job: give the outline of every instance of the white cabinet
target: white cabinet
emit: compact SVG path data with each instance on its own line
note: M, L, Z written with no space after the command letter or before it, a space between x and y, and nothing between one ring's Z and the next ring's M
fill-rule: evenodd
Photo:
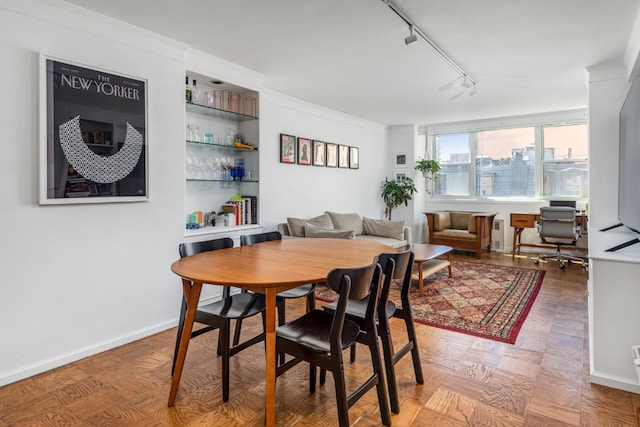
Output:
M239 234L259 232L259 157L258 148L259 142L258 93L244 88L226 83L216 84L218 80L195 73L187 72L187 78L192 87L195 79L197 91L193 91L191 98L185 96L185 161L186 183L185 212L184 218L186 239L196 238L200 240L229 236L239 241ZM193 212L209 213L213 212L220 213L221 206L235 197L240 196L248 200L242 204L245 208L236 225L221 226L219 220L214 228L210 223L199 229L186 229Z
M619 228L605 232L590 230L589 236L590 242L589 255L590 259L589 296L589 331L591 382L640 394L640 384L635 368L632 346L640 344L640 263L640 243L614 252L606 252L607 249L633 239L638 236L623 228Z

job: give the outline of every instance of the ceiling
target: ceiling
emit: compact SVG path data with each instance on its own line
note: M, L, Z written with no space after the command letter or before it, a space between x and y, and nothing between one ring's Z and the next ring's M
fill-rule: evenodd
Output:
M477 83L477 95L472 97L461 85L460 75L421 38L414 45L406 46L404 40L409 33L408 25L381 0L186 0L65 0L70 3L110 16L185 43L193 48L246 67L263 75L265 87L318 105L384 124L428 124L566 110L587 107L587 66L611 63L622 63L640 0L484 0L480 2L465 0L392 0L410 19Z

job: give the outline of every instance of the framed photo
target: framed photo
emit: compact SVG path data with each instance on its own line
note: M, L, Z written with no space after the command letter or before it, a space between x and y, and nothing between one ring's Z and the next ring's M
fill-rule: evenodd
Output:
M401 153L394 153L393 156L393 167L400 168L407 167L407 161L408 153L404 152L399 152Z
M337 167L338 165L338 145L334 143L326 143L326 166L329 167Z
M394 171L394 178L396 181L402 179L407 178L408 176L408 170L398 170Z
M339 145L339 162L338 166L341 168L348 168L349 166L349 146L343 145Z
M296 164L296 137L292 135L280 134L280 163L289 163Z
M326 152L326 144L321 141L313 140L313 166L325 166Z
M148 201L147 116L147 80L40 54L40 85L39 102L40 112L39 133L39 204L66 204Z
M311 165L312 156L311 143L310 139L298 137L297 142L298 140L298 154L297 163L301 165Z
M359 148L357 147L349 147L349 167L352 169L359 169Z

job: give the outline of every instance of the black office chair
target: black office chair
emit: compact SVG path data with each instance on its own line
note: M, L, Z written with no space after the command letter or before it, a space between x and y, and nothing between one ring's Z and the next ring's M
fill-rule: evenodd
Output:
M245 292L230 296L230 288L224 286L222 300L199 307L196 312L195 321L208 326L192 332L190 339L215 329L219 329L218 352L222 359L222 373L223 401L229 401L229 361L230 357L258 342L264 341L265 335L265 299L263 295ZM256 336L242 343L231 345L230 340L230 324L232 319L239 322L243 319L262 313L263 332ZM209 251L233 247L233 240L229 238L223 238L208 241L185 243L179 245L179 255L183 257ZM174 371L177 354L184 325L187 306L186 300L183 296L172 369L172 376Z
M304 361L310 363L310 393L314 394L316 386L316 367L332 372L335 384L336 400L340 427L349 427L349 408L371 388L376 387L382 422L386 426L391 426L391 418L385 386L384 372L379 350L375 319L378 298L368 298L365 317L366 330L372 332L361 336L361 330L357 323L346 318L347 301L362 300L371 295L377 295L381 285L381 268L379 264L374 263L368 266L357 268L342 268L332 270L327 277L327 285L339 294L335 312L315 309L290 322L284 324L276 329L276 343L277 351L286 353L295 357L286 363L277 367L276 374L281 375L297 363ZM347 395L343 366L343 350L353 345L359 338L365 337L371 354L373 374L352 392Z
M380 255L378 261L384 272L384 279L378 303L378 334L381 338L391 411L399 414L399 397L394 365L403 357L410 352L412 357L415 377L418 384L423 384L424 380L409 296L414 255L408 245L402 252L384 253ZM404 319L408 340L398 351L394 351L388 320L393 317ZM358 323L362 330L367 334L365 318L368 299L358 301L350 301L347 305L347 318ZM397 306L395 302L389 300L390 289L396 281L401 281L401 307ZM354 344L351 348L350 360L354 363L356 356L356 348ZM323 307L326 311L335 312L336 302ZM324 372L321 371L320 383L324 384ZM357 341L362 343L362 338Z
M586 260L583 258L562 254L561 250L561 246L570 246L577 247L577 241L581 234L581 227L576 224L576 209L572 207L560 206L547 206L540 208L540 220L537 225L538 233L541 239L542 243L556 245L556 253L552 254L540 254L534 261L535 265L539 263L541 259L553 258L560 262L560 268L565 268L565 260L580 262L583 268L586 268Z
M278 316L278 325L283 325L286 321L286 299L292 299L306 297L306 311L309 312L315 308L315 295L316 283L302 285L292 289L281 292L276 295L276 304ZM248 235L241 235L240 240L241 246L247 246L249 245L282 239L281 233L277 231ZM239 338L241 322L236 323L236 331L234 339L235 344ZM284 363L284 355L280 355L280 363Z

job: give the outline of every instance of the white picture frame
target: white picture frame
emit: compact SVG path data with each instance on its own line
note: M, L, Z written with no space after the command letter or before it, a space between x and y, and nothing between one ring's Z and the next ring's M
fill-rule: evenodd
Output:
M42 205L128 202L149 201L148 162L147 79L128 75L44 54L40 54L39 121L38 203Z

